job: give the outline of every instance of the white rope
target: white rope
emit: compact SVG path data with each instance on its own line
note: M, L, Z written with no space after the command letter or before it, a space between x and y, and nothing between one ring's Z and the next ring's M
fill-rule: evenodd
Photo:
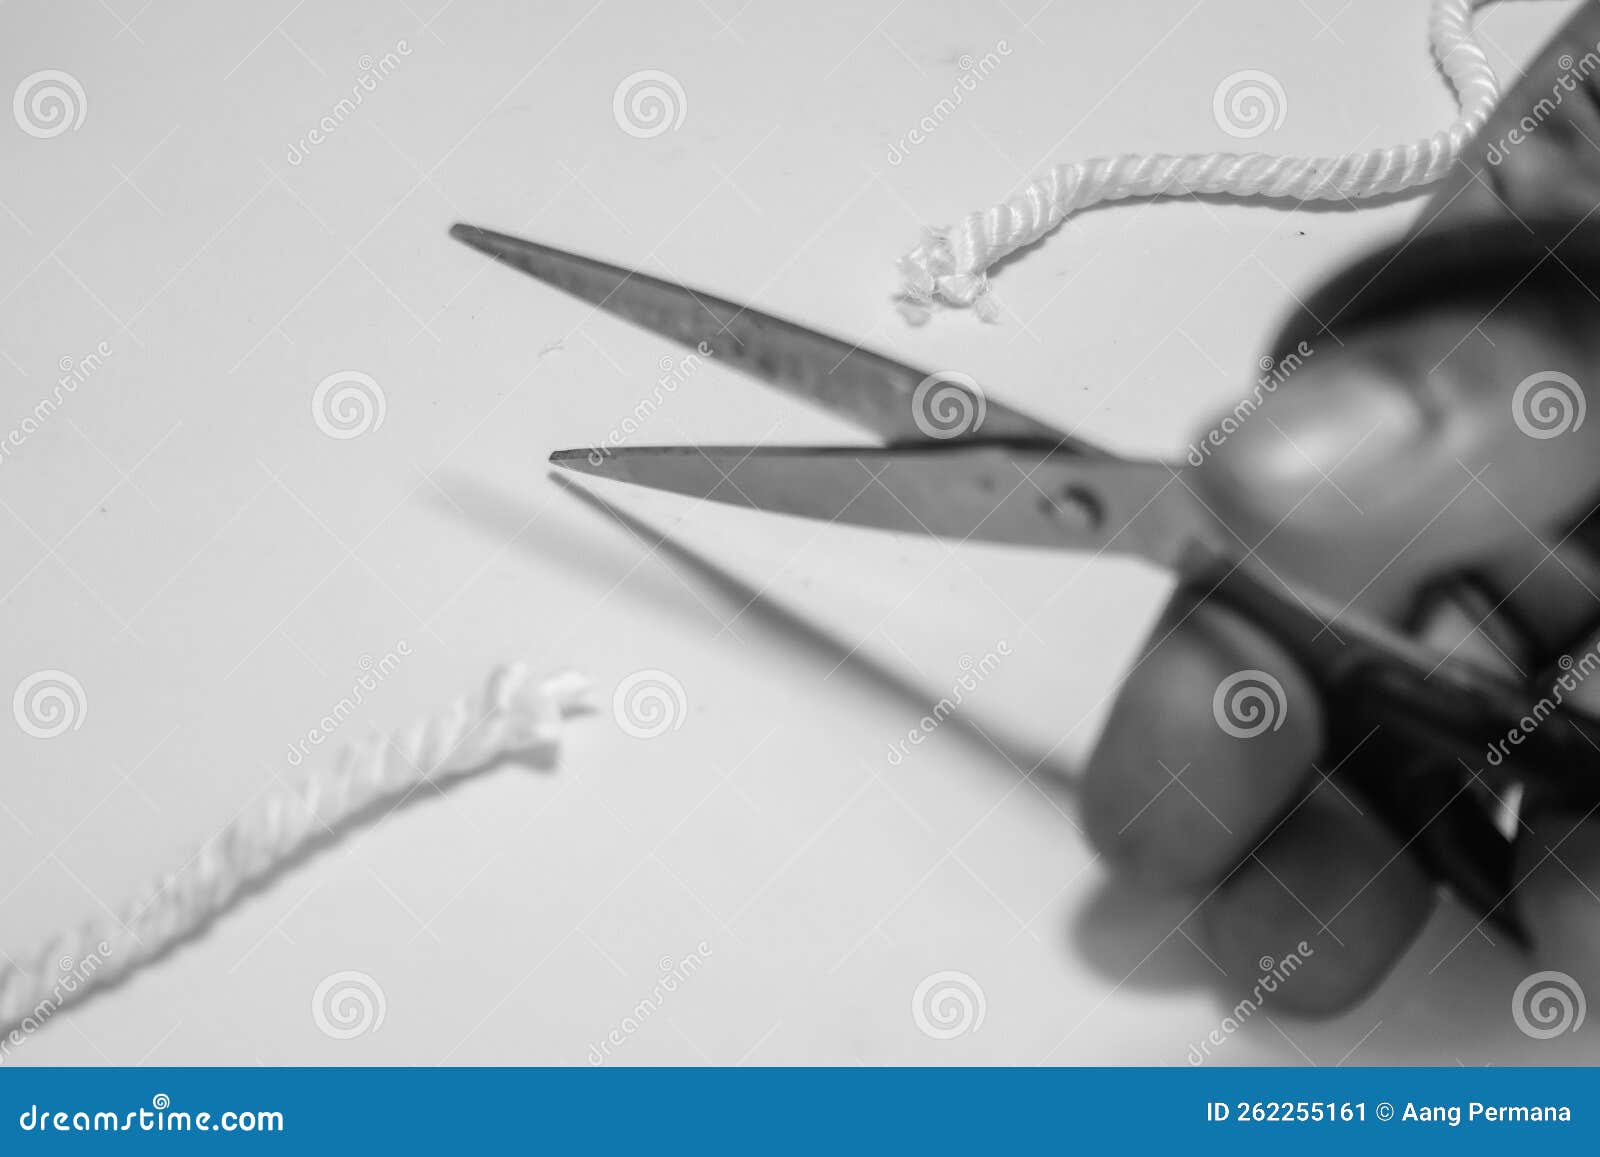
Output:
M537 684L521 664L495 671L479 701L459 698L444 711L395 734L345 749L333 771L276 791L239 816L177 870L168 874L117 915L90 922L49 942L20 964L8 960L0 968L0 1046L31 1032L66 1005L137 970L204 928L245 892L381 806L398 806L416 787L490 768L508 755L548 759L556 754L562 718L580 706L589 684L580 676L568 673Z
M1443 176L1499 99L1498 83L1483 51L1472 35L1471 16L1477 0L1434 0L1428 29L1432 52L1457 94L1460 113L1451 125L1430 137L1400 145L1336 157L1307 158L1259 154L1126 155L1057 165L1001 205L970 215L952 228L929 231L921 244L902 259L902 310L913 322L925 321L936 301L959 307L973 306L986 321L997 317L985 270L1009 254L1042 238L1071 214L1096 203L1126 198L1203 194L1284 198L1300 201L1365 198L1428 184Z

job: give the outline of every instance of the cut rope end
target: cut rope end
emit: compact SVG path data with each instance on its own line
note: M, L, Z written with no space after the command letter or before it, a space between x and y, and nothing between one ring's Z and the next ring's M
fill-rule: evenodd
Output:
M1499 99L1498 85L1484 49L1474 36L1471 17L1483 0L1432 0L1428 24L1430 50L1455 91L1459 113L1450 126L1424 139L1334 156L1304 157L1258 153L1125 154L1055 165L998 205L969 215L953 228L926 231L920 245L901 259L901 313L914 323L925 323L938 306L974 308L985 321L996 321L999 312L984 273L998 261L1040 240L1072 215L1095 204L1122 199L1197 195L1276 199L1298 203L1313 200L1348 201L1411 189L1437 181L1457 162L1467 141L1481 128ZM1254 136L1253 127L1283 120L1283 91L1272 76L1249 69L1226 77L1213 95L1218 126L1236 136Z
M491 709L505 716L508 724L507 740L531 747L542 747L555 744L560 736L560 726L563 716L584 707L591 684L587 678L575 672L568 671L542 681L535 680L526 664L518 662L497 669L490 677L488 695Z
M949 240L949 230L926 230L921 244L903 257L899 263L902 285L898 300L899 313L911 324L925 324L939 305L960 308L972 308L982 322L996 322L999 316L999 307L991 292L989 280L983 271L961 270Z
M398 732L347 747L333 769L284 786L241 813L180 868L160 878L129 907L52 939L23 965L0 953L0 1036L33 1031L50 1016L89 993L136 972L193 935L234 904L244 890L300 856L326 836L339 839L348 824L382 803L392 808L440 772L459 776L492 766L503 757L540 753L552 757L559 749L562 719L585 709L590 681L570 671L539 681L522 662L496 669L481 697L460 697L444 710Z

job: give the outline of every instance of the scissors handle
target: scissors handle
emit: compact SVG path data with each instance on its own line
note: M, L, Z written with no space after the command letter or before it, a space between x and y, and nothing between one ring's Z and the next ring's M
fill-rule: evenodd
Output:
M1186 570L1191 584L1261 627L1289 652L1311 679L1328 710L1330 759L1338 764L1359 746L1370 747L1341 775L1420 858L1438 883L1446 885L1467 905L1525 944L1526 937L1507 897L1512 887L1511 842L1500 833L1477 785L1499 796L1520 785L1524 804L1587 811L1600 805L1600 723L1559 702L1559 693L1539 694L1509 679L1452 658L1441 662L1424 648L1375 630L1356 616L1343 616L1289 594L1243 565L1220 562Z
M1600 723L1560 702L1560 693L1540 694L1506 677L1453 658L1440 660L1424 647L1383 631L1382 636L1359 617L1334 614L1308 596L1303 600L1262 579L1247 565L1232 565L1216 575L1209 594L1259 625L1292 655L1313 680L1332 713L1400 735L1419 750L1457 760L1463 771L1502 788L1518 783L1540 804L1586 810L1600 804Z

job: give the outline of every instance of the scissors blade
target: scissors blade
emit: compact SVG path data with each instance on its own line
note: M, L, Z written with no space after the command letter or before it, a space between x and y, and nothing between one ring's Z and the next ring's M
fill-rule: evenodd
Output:
M972 379L953 373L929 374L766 313L648 275L475 226L455 224L450 235L502 262L609 312L676 341L703 356L743 370L775 387L850 420L889 442L952 441L977 438L1036 441L1071 452L1108 457L1107 453L987 397Z
M1167 568L1179 569L1202 528L1189 492L1180 481L1180 468L1162 462L1080 457L1021 446L968 443L942 446L858 447L634 447L561 451L551 456L552 464L595 477L612 479L726 504L823 520L937 537L1081 551L1111 551L1138 555Z

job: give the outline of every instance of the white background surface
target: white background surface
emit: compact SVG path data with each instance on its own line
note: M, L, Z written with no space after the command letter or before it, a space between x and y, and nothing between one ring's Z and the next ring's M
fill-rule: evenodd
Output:
M57 1018L13 1056L18 1063L577 1063L652 990L660 960L710 946L705 966L613 1054L617 1063L1178 1063L1224 1014L1179 898L1139 897L1109 883L1076 832L1071 782L1117 674L1165 593L1165 580L1136 566L901 539L620 492L605 495L644 521L631 532L549 480L546 453L601 440L650 393L666 344L503 270L445 237L455 219L533 236L739 297L929 367L970 372L996 395L1127 452L1176 453L1206 410L1239 394L1290 295L1410 219L1415 201L1355 213L1172 202L1089 212L1001 276L1003 325L950 314L912 330L890 308L894 260L921 228L995 201L1047 161L1101 153L1238 148L1212 118L1213 89L1239 69L1269 70L1286 90L1284 123L1250 144L1271 151L1341 152L1435 131L1454 107L1426 52L1424 0L1153 0L1144 4L632 3L62 4L31 0L0 10L4 92L41 68L70 71L88 98L83 126L47 141L0 130L0 428L20 424L69 360L109 343L107 363L0 465L0 683L6 693L36 669L69 670L87 691L82 727L46 741L0 726L0 947L15 954L56 929L116 908L291 770L287 748L350 690L364 657L413 648L343 731L397 727L517 658L594 677L596 711L572 725L558 771L506 767L354 835L227 916L205 937L114 992ZM1561 1043L1526 1040L1508 1017L1520 963L1489 948L1447 907L1375 998L1332 1023L1253 1020L1217 1054L1222 1062L1570 1061ZM853 432L709 365L650 419L636 441L844 441ZM917 982L945 968L970 973L987 998L982 1029L952 1041L929 1039L910 1015ZM646 742L612 721L611 689L644 668L667 670L686 691L682 727ZM387 400L383 426L350 441L326 437L312 418L316 383L347 368L373 376ZM947 724L898 768L885 755L975 659L1004 640L1014 653L980 689L970 725ZM682 126L648 140L625 134L612 115L617 84L642 68L669 71L686 97ZM318 1031L310 999L326 975L366 971L385 994L382 1028L348 1041ZM1570 7L1495 6L1480 23L1506 80ZM1005 40L1011 55L899 166L886 154L955 85L964 53L979 58ZM404 41L411 53L301 164L287 156L375 59Z

